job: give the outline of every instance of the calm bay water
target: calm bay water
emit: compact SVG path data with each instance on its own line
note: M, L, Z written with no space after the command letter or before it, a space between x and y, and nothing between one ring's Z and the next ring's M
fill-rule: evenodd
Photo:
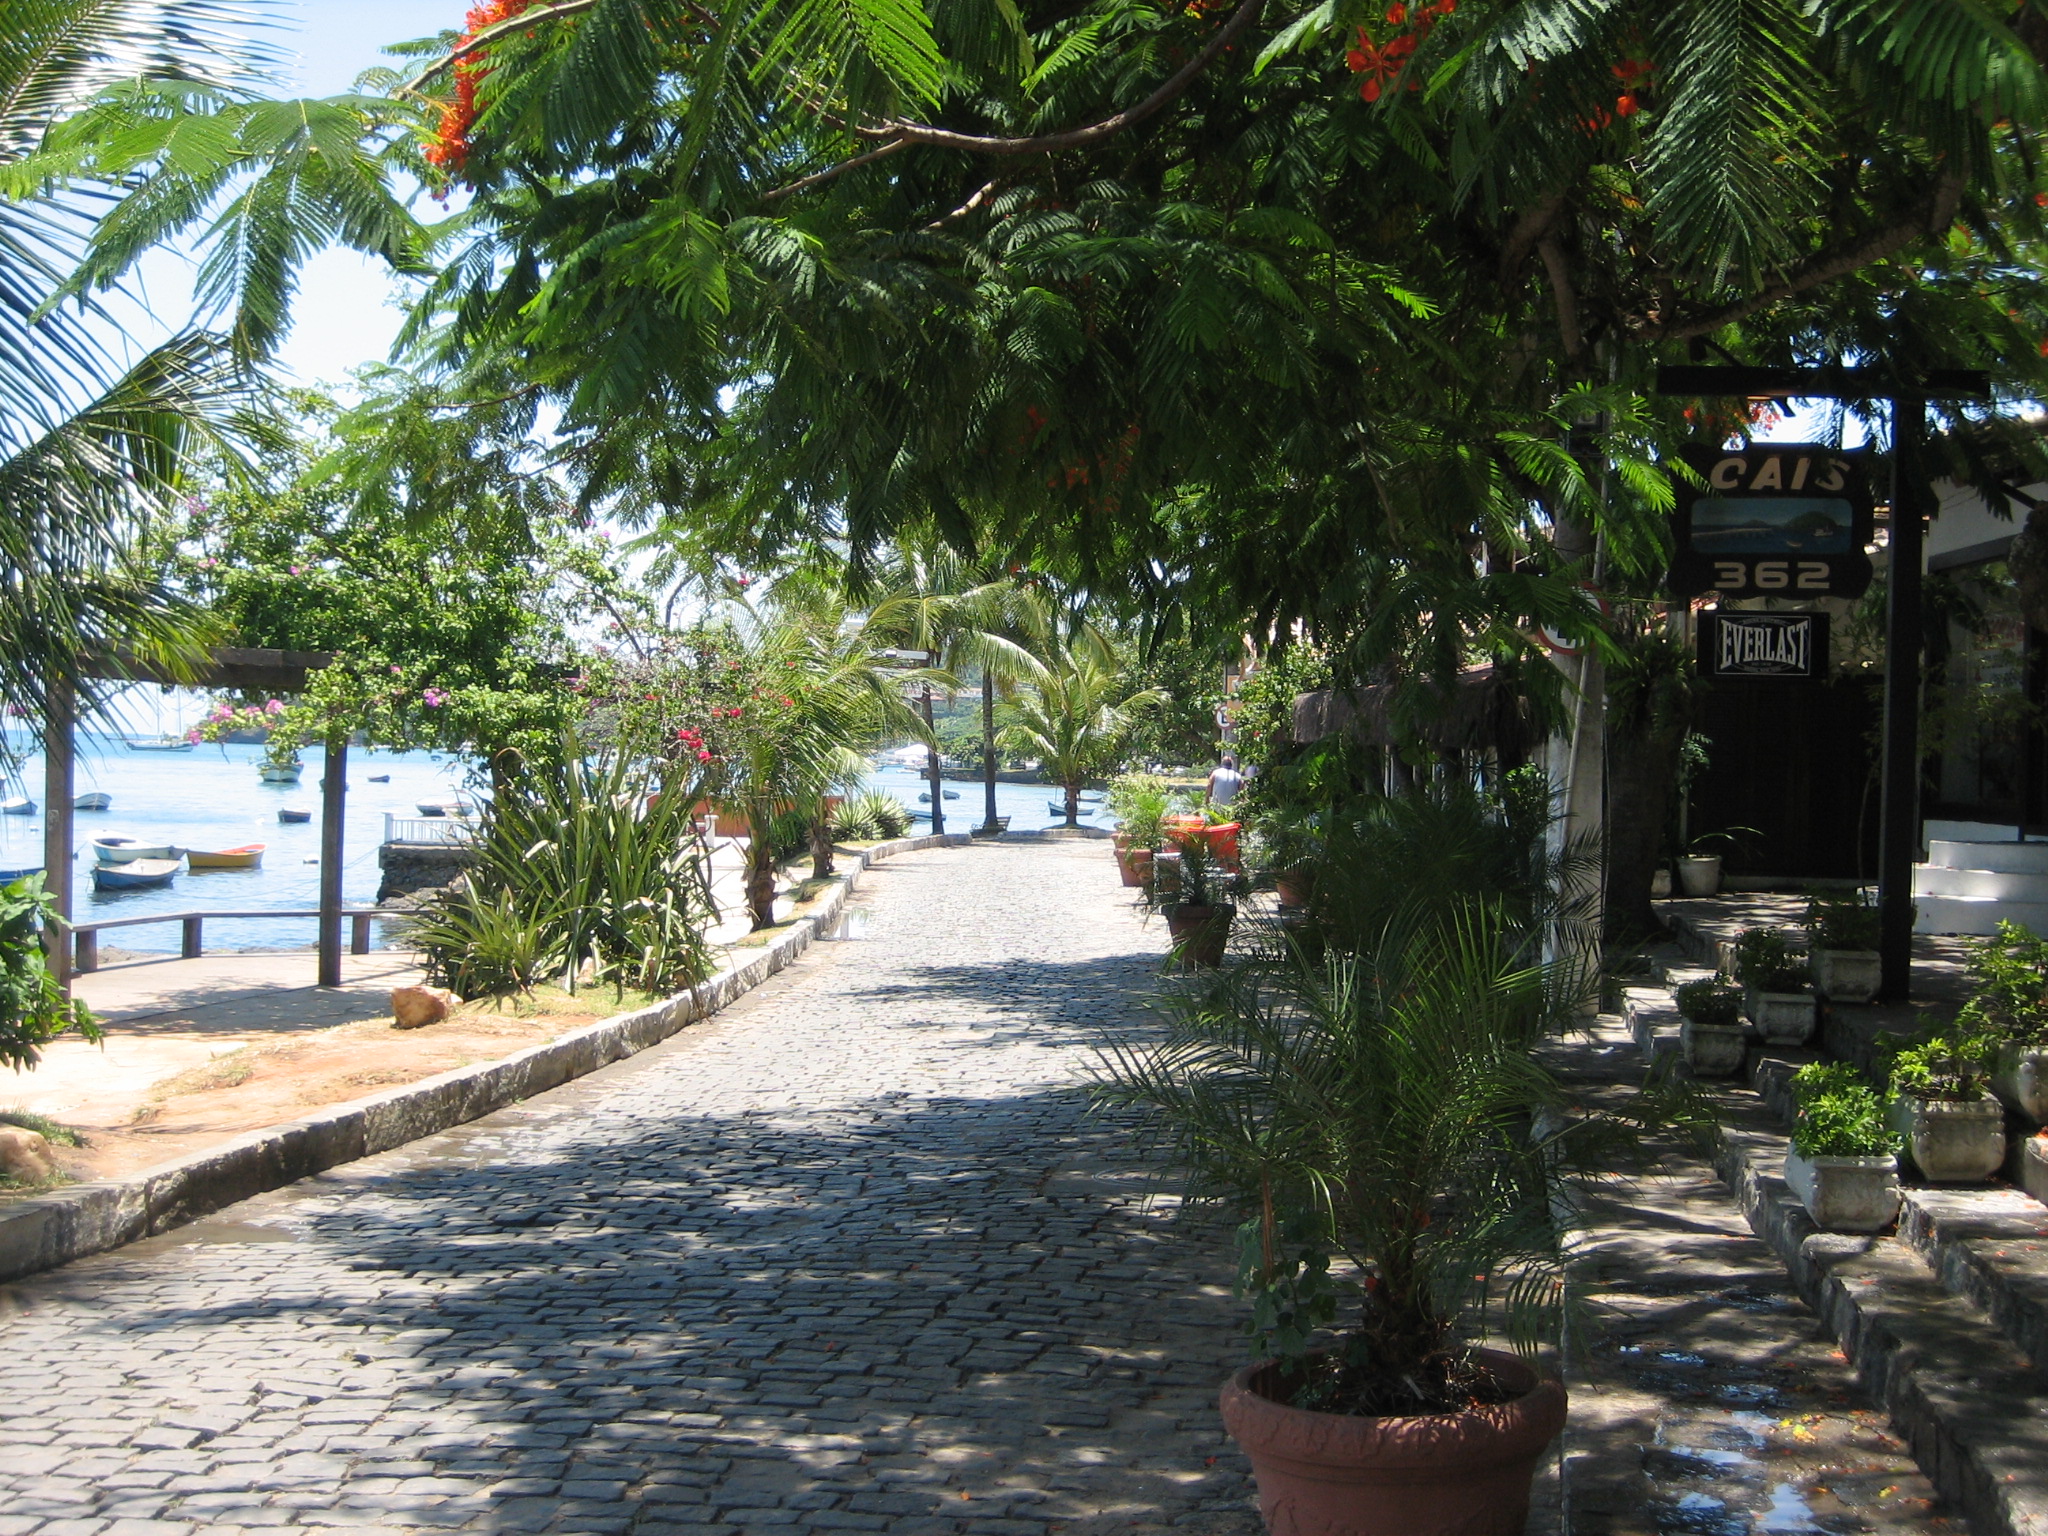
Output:
M104 791L113 798L109 811L74 813L74 917L76 921L166 913L311 909L318 905L321 760L310 752L299 784L273 785L258 780L261 746L202 744L190 753L132 752L119 739L80 731L75 792ZM467 782L468 764L443 754L352 749L349 755L343 893L347 906L374 905L380 877L376 851L383 839L385 813L416 819L418 802L454 800ZM260 842L267 847L261 869L245 871L184 871L168 887L120 892L93 891L91 839L111 833L186 848L222 849ZM39 803L34 817L0 816L0 870L43 863L43 760L17 732L9 744L26 758L13 786ZM208 951L310 946L316 933L313 919L237 919L207 925ZM998 810L1019 831L1058 824L1055 786L998 784ZM177 952L181 930L169 922L112 930L101 941L108 947L147 952ZM944 802L948 831L964 832L983 819L983 787L977 782L947 781L961 798ZM916 810L927 782L910 770L883 767L868 780ZM308 824L282 824L276 817L282 806L312 811ZM1107 818L1083 816L1082 825L1107 825ZM383 924L375 924L372 943L383 944ZM389 783L370 783L370 775L389 775Z

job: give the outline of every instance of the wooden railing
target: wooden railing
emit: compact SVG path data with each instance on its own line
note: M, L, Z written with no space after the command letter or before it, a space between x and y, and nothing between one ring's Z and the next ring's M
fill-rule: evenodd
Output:
M203 955L204 923L209 920L316 918L322 916L318 908L262 911L217 911L172 913L114 918L64 925L71 932L74 952L72 970L77 973L89 973L99 969L98 936L104 930L176 921L182 925L182 958L193 959ZM360 955L370 951L370 924L374 919L397 920L409 915L400 911L376 908L368 909L344 909L338 914L351 920L350 953Z

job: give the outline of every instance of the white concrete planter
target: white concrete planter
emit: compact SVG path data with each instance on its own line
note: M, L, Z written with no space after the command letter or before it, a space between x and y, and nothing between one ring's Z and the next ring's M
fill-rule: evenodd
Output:
M1981 1182L1997 1172L2004 1163L2006 1150L2003 1106L1992 1096L1970 1101L1924 1099L1902 1094L1893 1104L1888 1119L1904 1138L1913 1164L1927 1181L1938 1183Z
M1744 1062L1746 1032L1742 1025L1703 1024L1687 1019L1681 1025L1681 1044L1686 1063L1696 1076L1717 1077L1734 1075L1741 1070Z
M1679 884L1686 897L1704 897L1716 894L1720 883L1722 858L1717 856L1685 856L1677 860Z
M1816 984L1823 995L1835 1003L1868 1004L1873 1000L1881 984L1881 956L1875 951L1845 950L1816 950L1811 957Z
M1829 1231L1866 1232L1879 1230L1895 1219L1901 1202L1895 1156L1807 1158L1788 1147L1784 1168L1785 1179L1818 1226Z
M1816 1025L1816 1002L1810 991L1775 993L1744 987L1745 1013L1766 1043L1779 1046L1801 1046L1812 1037Z
M1993 1091L2001 1101L2037 1125L2048 1125L2048 1048L2002 1052L1991 1080Z
M1652 874L1651 885L1651 896L1653 900L1669 898L1672 894L1673 886L1671 869L1665 865L1659 865Z

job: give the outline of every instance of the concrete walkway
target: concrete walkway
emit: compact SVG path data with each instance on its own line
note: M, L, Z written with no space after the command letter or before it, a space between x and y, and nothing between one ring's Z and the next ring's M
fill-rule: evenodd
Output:
M0 1290L0 1536L141 1536L321 1529L619 1532L889 1531L907 1536L1040 1536L1162 1531L1254 1536L1248 1478L1217 1424L1213 1392L1243 1348L1227 1255L1201 1235L1172 1231L1121 1126L1088 1116L1077 1084L1101 1027L1140 1028L1165 935L1133 914L1103 847L1051 841L920 852L877 867L855 901L859 939L826 944L709 1023L531 1103L227 1210L212 1220Z

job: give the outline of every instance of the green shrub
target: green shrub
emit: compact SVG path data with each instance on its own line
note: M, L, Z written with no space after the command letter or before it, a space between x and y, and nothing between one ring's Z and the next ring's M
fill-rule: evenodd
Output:
M1675 1001L1683 1017L1697 1024L1712 1025L1732 1025L1740 1022L1741 993L1717 978L1703 978L1682 984L1675 992Z
M1161 840L1161 819L1172 809L1173 797L1164 779L1152 774L1133 772L1120 775L1110 783L1106 799L1107 808L1116 819L1119 831L1130 837L1132 846L1157 849Z
M477 860L462 884L430 901L412 927L412 939L425 956L429 975L467 998L528 989L538 980L560 974L572 991L586 965L613 984L663 996L698 981L709 972L709 951L702 938L712 910L687 795L662 792L653 766L622 757L582 758L569 751L559 764L524 764L506 776L487 804L475 847Z
M1886 1122L1884 1100L1860 1078L1852 1065L1837 1063L1812 1063L1795 1073L1790 1084L1799 1107L1791 1138L1794 1149L1804 1157L1881 1156L1896 1153L1899 1139Z
M1764 992L1788 992L1802 989L1810 983L1811 974L1806 962L1795 957L1783 931L1775 928L1753 928L1741 932L1736 941L1736 979L1743 985Z
M1890 1054L1889 1079L1893 1093L1924 1100L1977 1101L1986 1096L1996 1042L1985 1036L1934 1036L1914 1044L1900 1046Z
M32 1069L41 1058L41 1046L73 1030L89 1042L101 1039L101 1032L84 1003L66 998L47 964L42 929L56 914L40 872L0 887L0 1064L17 1071Z
M2048 942L2018 923L1999 921L1996 934L1979 942L1972 951L1969 969L1976 990L1957 1016L1956 1027L1990 1035L2004 1045L2033 1046L2048 1038Z
M903 836L910 830L911 820L908 810L893 794L881 789L870 789L848 797L835 809L832 825L835 836L848 841L876 841Z
M1810 950L1875 951L1880 944L1880 914L1878 908L1865 902L1859 892L1846 895L1816 894L1810 898L1805 917Z

